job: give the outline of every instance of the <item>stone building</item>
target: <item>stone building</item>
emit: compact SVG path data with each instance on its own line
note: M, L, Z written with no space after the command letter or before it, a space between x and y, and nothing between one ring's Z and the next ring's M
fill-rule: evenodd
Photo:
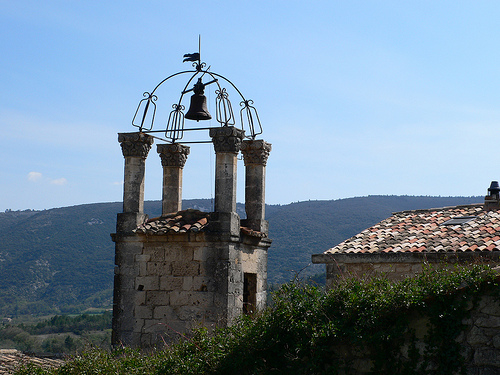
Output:
M230 126L209 129L216 154L214 212L208 213L190 209L182 210L182 172L190 151L190 147L176 143L158 144L157 148L163 168L162 216L150 219L144 212L144 187L145 161L153 142L153 137L142 132L120 133L118 138L125 160L123 213L118 213L116 233L112 235L115 246L115 276L112 343L136 347L151 347L161 345L189 332L194 327L202 326L209 327L229 325L238 315L261 310L266 304L267 264L267 252L271 242L268 236L268 225L265 219L265 168L271 145L265 141L244 139L244 131ZM245 165L245 201L246 219L242 220L236 212L236 191L237 157L241 150Z
M425 263L432 263L436 265L445 266L455 263L478 262L497 264L500 258L500 204L498 183L494 181L489 189L484 204L478 204L439 208L398 212L386 219L320 254L312 254L312 263L326 264L326 277L327 287L332 285L341 277L348 275L361 276L383 274L392 280L413 275L421 271Z

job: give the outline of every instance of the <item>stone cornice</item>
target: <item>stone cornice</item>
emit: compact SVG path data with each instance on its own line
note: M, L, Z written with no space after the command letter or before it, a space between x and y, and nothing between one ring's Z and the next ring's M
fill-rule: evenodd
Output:
M256 164L265 166L267 164L267 160L272 148L272 144L268 143L263 140L244 140L242 143L241 149L244 159L244 165Z
M145 160L154 141L153 137L144 133L135 132L133 133L118 133L118 141L121 145L122 151L124 157L139 157Z
M157 151L160 156L162 165L164 167L176 167L183 168L186 162L188 156L190 152L190 147L175 143L173 144L157 144Z
M210 128L210 136L213 142L215 151L217 153L238 153L240 149L244 135L244 131L240 129L230 126L225 126L217 128Z

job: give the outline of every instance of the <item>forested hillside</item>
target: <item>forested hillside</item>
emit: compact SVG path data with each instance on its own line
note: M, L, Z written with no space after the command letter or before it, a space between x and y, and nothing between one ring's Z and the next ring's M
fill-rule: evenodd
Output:
M110 307L112 301L114 245L109 234L115 231L116 213L121 211L121 203L100 203L58 208L41 211L11 211L0 213L0 317L28 314L67 313L78 313L90 307ZM310 263L311 254L321 252L388 216L395 211L482 202L483 197L421 197L399 196L371 196L330 201L313 201L267 206L267 216L270 223L270 237L274 240L269 252L269 283L279 283L287 281ZM211 200L186 200L183 207L211 211ZM145 211L152 217L159 216L161 211L160 201L145 203ZM311 274L324 271L321 266L309 266L301 275ZM239 215L244 216L244 208L240 203L238 207Z

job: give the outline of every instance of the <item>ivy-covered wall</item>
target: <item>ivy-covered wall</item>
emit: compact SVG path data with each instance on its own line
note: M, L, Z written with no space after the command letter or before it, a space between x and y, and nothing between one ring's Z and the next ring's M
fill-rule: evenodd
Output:
M405 318L394 320L394 327L390 331L383 327L388 340L376 340L383 346L375 348L368 345L360 350L360 346L336 345L331 348L332 355L338 357L337 361L344 364L344 368L339 370L339 374L378 374L393 369L394 373L415 374L451 374L486 375L500 374L500 291L498 285L492 284L488 288L472 291L469 287L465 287L450 298L436 299L428 301L425 309L413 309ZM388 345L383 347L384 342Z

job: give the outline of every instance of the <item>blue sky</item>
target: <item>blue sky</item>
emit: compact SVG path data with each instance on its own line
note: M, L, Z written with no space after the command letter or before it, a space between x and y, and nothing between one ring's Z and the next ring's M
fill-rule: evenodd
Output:
M131 121L143 92L152 90L163 78L191 67L182 63L182 54L197 51L199 34L202 39L202 58L214 71L230 79L247 98L253 99L264 128L262 138L274 145L267 166L267 202L284 204L301 200L334 199L375 194L464 196L485 194L491 180L500 179L497 156L500 133L500 68L499 59L500 3L493 1L284 1L200 1L178 2L156 1L17 1L0 1L0 29L2 44L0 87L0 209L42 209L86 203L122 200L123 160L116 133L134 131ZM209 145L193 145L184 172L184 198L210 198L213 193L213 148ZM154 148L147 160L146 199L161 199L161 164ZM243 165L240 161L238 201L243 201ZM180 80L168 101L175 102L185 83Z

